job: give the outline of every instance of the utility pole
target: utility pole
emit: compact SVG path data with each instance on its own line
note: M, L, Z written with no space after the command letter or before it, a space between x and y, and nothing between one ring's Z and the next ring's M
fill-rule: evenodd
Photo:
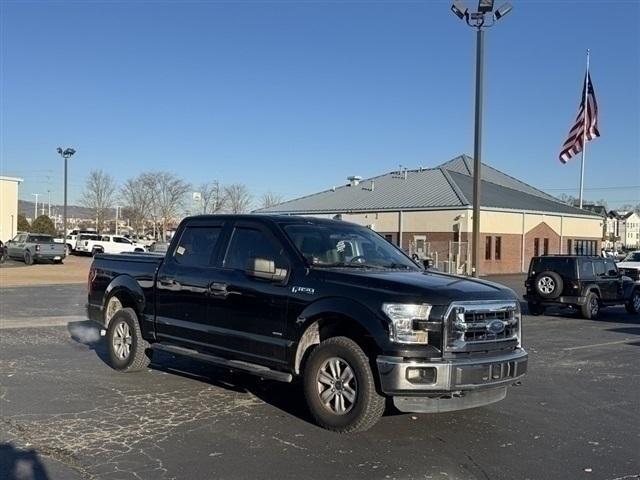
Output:
M34 221L38 216L37 210L38 204L38 197L41 195L38 193L34 193L33 196L35 196L34 216Z
M473 206L472 229L472 276L479 277L480 271L479 266L481 251L480 238L481 172L482 137L484 65L484 29L491 26L512 10L512 5L506 3L493 12L494 0L478 0L477 12L471 12L467 9L462 0L454 0L450 10L459 18L465 20L467 25L477 30L476 39L476 69L475 92L474 162L473 175Z
M66 239L67 233L67 187L68 159L76 153L75 149L71 148L67 148L63 150L61 147L58 147L56 152L64 158L64 195L63 218L63 238Z
M48 216L51 217L51 193L50 188L48 191L47 189L48 197Z
M115 225L115 234L118 235L118 217L119 219L118 213L120 206L116 206Z

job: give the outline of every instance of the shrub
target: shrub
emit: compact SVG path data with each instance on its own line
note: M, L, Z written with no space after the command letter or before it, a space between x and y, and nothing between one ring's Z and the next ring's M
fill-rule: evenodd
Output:
M34 220L31 226L31 233L38 233L56 236L56 230L54 225L52 221L49 217L45 215L41 215Z
M28 221L24 215L23 214L19 214L17 218L17 230L20 232L29 232L31 227Z

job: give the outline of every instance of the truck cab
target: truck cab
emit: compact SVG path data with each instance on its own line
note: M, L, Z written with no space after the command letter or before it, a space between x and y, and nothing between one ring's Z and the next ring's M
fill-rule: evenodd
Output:
M388 397L401 412L441 412L476 407L504 399L508 386L520 380L527 370L527 354L523 347L519 300L513 291L499 284L426 270L373 230L345 222L312 218L251 215L192 216L182 222L164 257L155 254L115 255L97 254L89 273L89 317L103 324L113 367L124 372L147 366L150 352L161 350L288 383L299 377L311 413L321 426L341 433L371 428L382 414Z

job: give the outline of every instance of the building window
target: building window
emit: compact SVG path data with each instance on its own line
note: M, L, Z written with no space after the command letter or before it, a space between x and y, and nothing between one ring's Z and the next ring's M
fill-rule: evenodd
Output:
M566 253L569 254L573 254L572 246L572 239L567 239L567 249Z
M491 260L492 242L492 238L491 236L487 236L485 240L486 244L485 245L485 260Z
M576 240L574 243L575 255L597 255L597 240Z
M544 255L548 255L549 251L549 240L548 238L544 238L543 245L543 253Z
M534 256L539 256L540 252L540 245L539 238L534 238Z
M499 236L495 237L495 252L494 259L497 260L501 260L501 238L502 237Z
M384 237L389 243L393 243L393 235L391 234L385 234Z

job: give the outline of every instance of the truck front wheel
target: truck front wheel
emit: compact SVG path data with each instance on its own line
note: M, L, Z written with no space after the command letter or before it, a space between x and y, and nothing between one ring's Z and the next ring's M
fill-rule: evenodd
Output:
M303 387L308 406L313 417L321 427L340 433L363 431L372 427L384 413L386 399L376 391L375 381L368 357L357 343L346 337L333 337L321 342L312 352L305 367L303 375Z
M143 339L136 313L132 308L123 308L115 313L111 319L107 331L106 338L110 365L116 370L127 372L139 371L144 369L150 364L150 359L147 355L147 350L149 347L149 343Z
M640 289L635 289L632 293L630 298L626 305L626 309L628 313L636 315L640 313Z

